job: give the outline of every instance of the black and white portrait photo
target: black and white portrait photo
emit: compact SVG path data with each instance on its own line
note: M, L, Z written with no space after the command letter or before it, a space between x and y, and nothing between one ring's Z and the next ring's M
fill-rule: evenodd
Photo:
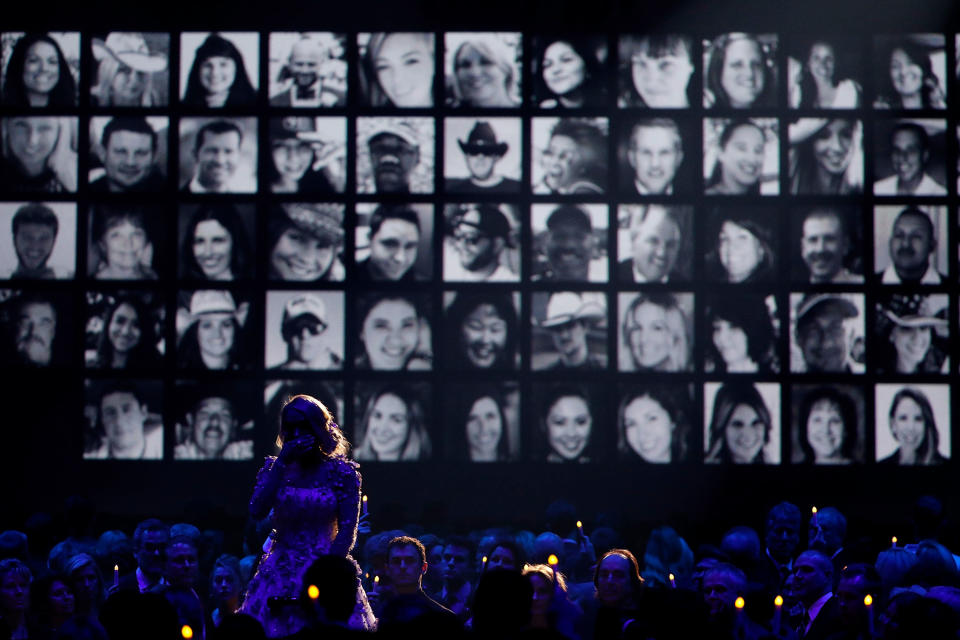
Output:
M246 294L222 289L179 291L177 298L176 324L178 368L192 370L228 371L247 370L252 367L254 359L251 342L253 333L250 329L250 301Z
M863 293L808 292L804 293L790 293L790 370L795 373L832 373L861 374L865 372L866 352L865 315L866 310Z
M531 183L534 195L595 195L607 193L609 180L608 157L609 123L607 118L544 118L532 118Z
M948 228L946 207L934 205L879 205L874 207L874 271L882 284L937 285L946 282L948 267Z
M778 215L774 208L751 206L731 207L713 208L707 212L705 246L706 250L705 261L705 276L710 281L738 284L771 282L777 278L779 259L778 252L779 242Z
M532 83L532 104L541 109L555 109L602 108L608 106L608 92L609 76L605 68L608 57L607 38L597 35L560 36L555 37L539 35L532 38L533 57L531 61Z
M517 205L489 203L450 204L445 207L444 214L445 231L443 241L443 279L449 282L518 282L520 278L521 253L520 248L520 217Z
M86 292L86 309L84 339L84 362L87 368L137 370L157 370L161 367L166 349L166 314L162 296L153 291L110 290L112 291L94 290Z
M707 334L704 346L704 371L711 373L748 373L775 374L781 371L779 357L781 336L778 304L776 296L759 293L738 291L734 293L707 293L704 304L705 329Z
M808 195L841 196L858 195L864 192L864 172L863 127L862 121L851 118L798 118L788 124L788 192L793 195Z
M537 462L564 463L591 463L603 458L607 450L605 446L612 437L609 428L605 429L608 411L608 399L604 389L598 384L567 382L534 383L532 408L535 413L528 422L527 441L532 442L531 459Z
M700 152L695 122L670 117L654 117L645 113L644 117L630 119L622 122L617 137L618 178L621 195L632 200L640 196L667 196L692 194L696 182L696 169Z
M862 284L864 280L864 263L863 224L859 206L829 203L794 207L790 212L790 224L789 235L792 280L814 284Z
M951 453L951 419L950 386L946 384L891 384L883 383L875 385L875 459L879 465L920 466L936 466L948 463Z
M349 338L354 341L356 357L354 365L357 370L398 371L425 371L433 368L432 306L428 294L420 292L370 292L356 297L356 323Z
M623 372L684 372L693 370L693 354L694 294L687 292L645 290L638 293L618 293L618 369Z
M87 275L95 280L157 280L161 270L160 266L165 257L164 211L162 205L144 205L130 203L94 204L89 209L87 244Z
M780 167L779 146L779 120L772 118L706 118L703 125L703 174L705 194L730 196L745 195L778 195Z
M531 260L532 280L544 282L608 282L609 256L607 238L610 221L609 207L605 204L546 204L536 203L531 206L532 253Z
M178 227L178 272L181 279L204 281L230 281L251 279L254 272L254 251L253 240L256 236L254 205L244 203L211 203L207 204L181 204L179 208Z
M866 448L865 405L863 389L854 385L794 385L791 390L792 403L791 410L792 429L790 434L791 462L795 464L816 465L846 465L864 462Z
M162 380L101 379L93 380L87 379L84 384L83 433L83 460L161 460L164 456L163 419L164 401Z
M343 368L344 358L344 293L336 291L294 291L267 291L266 298L265 344L265 368L282 371L301 370L339 370Z
M513 292L482 290L478 291L462 290L456 292L448 291L444 293L445 314L443 326L445 333L444 351L447 368L458 370L516 370L520 364L519 343L520 293Z
M723 33L711 41L703 40L704 87L703 92L703 104L704 108L729 109L755 109L776 107L779 99L778 66L779 36L771 33L754 34L739 32Z
M113 193L156 193L166 189L169 127L169 118L160 116L93 116L90 121L89 133L91 142L88 177L89 191L96 194Z
M864 89L862 55L863 44L858 38L811 35L806 37L792 36L787 44L787 86L789 107L796 109L855 109L864 106Z
M947 294L893 293L883 292L877 298L874 333L877 337L871 357L876 371L883 374L950 374L949 341L949 300Z
M28 280L73 279L76 269L77 239L77 208L74 202L2 202L0 206L0 279Z
M946 38L940 33L914 33L910 34L875 36L874 41L874 61L876 94L873 106L877 109L911 110L916 109L946 109L947 65Z
M445 191L455 194L519 194L521 190L521 168L522 148L521 121L517 118L446 118L444 122L444 163Z
M708 382L704 384L704 441L705 463L711 464L779 465L781 461L781 426L780 422L781 394L780 384L765 382L752 383L748 379L723 382Z
M342 33L320 32L274 32L269 34L269 101L271 107L316 108L343 107L346 103L348 66L346 59L347 35Z
M345 205L337 203L276 203L267 212L267 245L265 249L268 279L297 282L339 282L344 280L346 272L343 253Z
M260 40L258 32L183 32L180 43L180 76L181 104L192 109L256 107L260 69L259 62Z
M605 370L608 364L607 343L608 322L607 317L608 302L606 293L591 291L558 291L553 293L543 292L534 292L531 299L531 369L535 371L594 371Z
M68 108L77 106L80 65L80 32L3 32L0 36L3 93L2 102L4 106L19 108Z
M621 35L618 44L618 106L622 108L683 109L699 104L700 96L694 92L699 89L699 74L693 40L690 36L676 33L639 33Z
M133 32L114 31L94 33L88 41L91 48L92 60L88 77L91 105L101 108L147 108L164 107L169 104L170 86L170 34L155 32Z
M945 120L925 119L901 119L897 120L878 120L874 122L875 141L873 194L877 196L947 196L947 171L949 164L947 160L947 124Z
M656 204L620 204L617 210L617 249L616 280L621 283L672 283L689 281L693 275L694 219L693 207L687 206Z
M73 193L77 192L78 176L78 121L76 117L46 116L11 116L0 119L3 145L2 163L0 167L0 186L9 192L19 194L48 194Z
M433 215L433 206L429 204L389 204L357 203L356 208L356 270L352 277L355 282L399 282L404 283L426 281L432 279L434 222Z
M3 361L15 366L33 368L62 367L73 363L74 328L77 321L71 296L67 292L0 289L0 329L3 333Z
M522 34L518 32L447 32L444 37L445 48L444 67L446 94L445 100L448 107L471 109L493 108L498 109L519 107L521 103L522 55Z
M377 108L429 108L435 105L436 49L436 38L432 32L383 32L365 33L358 33L360 95L361 105Z
M513 380L494 383L451 383L445 387L445 414L444 443L445 457L451 461L483 463L508 462L520 459L521 452L520 397L519 384Z
M259 394L253 381L233 381L229 383L216 383L188 381L178 381L175 391L175 442L173 456L174 460L226 460L230 461L249 460L254 457L255 437L255 419L259 405Z
M672 385L631 383L621 385L617 416L617 454L621 460L634 464L667 464L684 462L689 459L693 424L696 420L693 385L683 384Z
M272 193L295 193L315 195L329 195L343 192L345 188L347 164L346 135L346 119L339 117L309 117L285 116L269 118L269 129L270 160L265 177Z
M435 119L423 117L406 118L386 116L374 117L357 117L356 122L356 146L357 150L356 181L357 193L372 194L432 193L434 189L435 143Z
M257 188L257 119L252 117L214 118L181 117L179 134L180 158L178 182L182 192L195 194L210 193L255 193Z
M426 383L397 381L388 383L358 382L355 388L355 426L352 440L354 444L353 455L359 462L408 462L429 460L434 454L433 440L430 433L432 429L432 387Z

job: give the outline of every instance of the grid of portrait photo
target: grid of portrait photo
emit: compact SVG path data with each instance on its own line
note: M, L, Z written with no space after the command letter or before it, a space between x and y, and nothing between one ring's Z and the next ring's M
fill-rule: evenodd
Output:
M560 34L520 31L331 32L251 29L231 32L0 32L0 337L5 371L77 373L83 404L72 408L77 460L251 461L276 452L279 409L293 394L313 394L331 410L363 464L416 462L741 465L939 465L952 459L952 401L960 387L955 351L958 316L958 34L939 33L815 36L783 32Z

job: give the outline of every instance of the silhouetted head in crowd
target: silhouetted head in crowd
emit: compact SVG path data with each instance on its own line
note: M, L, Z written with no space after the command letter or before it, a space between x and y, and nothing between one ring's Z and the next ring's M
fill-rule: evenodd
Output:
M533 598L533 588L529 580L518 572L502 570L491 570L483 575L476 589L473 605L473 628L478 636L490 638L504 638L514 636L529 623Z
M822 551L829 556L833 556L843 545L846 535L847 523L846 519L840 511L833 507L824 507L812 516L809 524L808 539L809 548Z
M163 573L166 556L166 552L169 541L169 526L157 519L147 519L139 524L134 533L133 543L138 567L150 583L159 581Z
M331 555L320 555L305 572L299 600L307 608L308 616L321 626L345 626L353 611L356 603L359 570L355 562L347 558ZM315 591L309 587L316 587Z
M765 529L765 540L767 552L779 563L788 563L793 557L799 545L802 522L802 516L798 506L788 502L781 502L768 511Z
M636 557L627 549L613 549L603 554L597 563L594 577L595 597L601 606L616 608L629 608L633 607L642 587L642 579L639 573L639 567Z
M810 549L800 554L794 562L793 567L794 571L793 592L796 598L807 607L808 607L832 589L834 569L830 558L820 551Z

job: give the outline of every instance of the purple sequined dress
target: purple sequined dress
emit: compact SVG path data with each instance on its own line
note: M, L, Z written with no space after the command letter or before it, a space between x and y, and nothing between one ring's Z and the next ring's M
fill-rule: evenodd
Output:
M326 460L308 474L299 471L293 466L272 470L277 458L268 457L258 474L251 502L251 514L262 517L267 509L276 535L272 545L261 559L256 573L249 583L245 599L239 611L252 615L261 621L268 637L280 637L297 633L306 623L298 605L290 603L275 609L268 608L268 597L298 597L304 572L319 555L328 554L346 556L355 542L360 503L360 475L354 462L341 458ZM373 629L376 623L362 586L358 586L357 601L349 626L355 629Z

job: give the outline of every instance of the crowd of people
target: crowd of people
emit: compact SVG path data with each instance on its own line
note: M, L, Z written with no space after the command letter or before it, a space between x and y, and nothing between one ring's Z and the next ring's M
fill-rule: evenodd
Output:
M268 535L271 524L250 520L239 546L225 544L225 531L148 518L132 531L108 530L96 535L94 506L85 498L68 498L63 514L33 513L19 528L0 532L0 637L17 639L184 638L345 637L374 630L354 614L362 601L376 617L376 632L397 637L596 638L793 638L846 640L878 638L956 638L960 632L960 558L944 545L947 520L942 501L925 495L912 504L912 533L900 540L865 534L865 526L850 526L838 507L803 510L788 501L774 505L751 526L734 526L718 538L683 538L682 532L663 525L640 533L607 526L613 516L599 515L589 532L570 503L558 500L545 509L541 533L502 526L439 537L416 524L372 533L365 508L359 521L360 536L350 556L346 549L350 536L295 569L304 579L273 587L291 595L276 596L251 583L252 575L267 575L265 567L281 542ZM294 607L302 626L290 636L257 619ZM243 601L256 599L263 611Z

